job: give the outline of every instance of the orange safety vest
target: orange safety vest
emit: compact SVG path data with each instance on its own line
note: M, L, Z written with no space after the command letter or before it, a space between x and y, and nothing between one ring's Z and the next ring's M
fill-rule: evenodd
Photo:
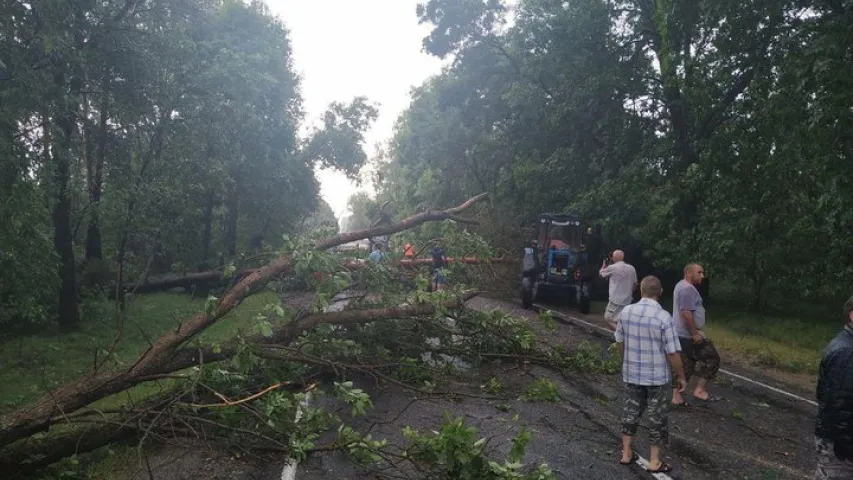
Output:
M404 247L404 255L407 257L413 257L414 253L413 249L411 245L407 243Z

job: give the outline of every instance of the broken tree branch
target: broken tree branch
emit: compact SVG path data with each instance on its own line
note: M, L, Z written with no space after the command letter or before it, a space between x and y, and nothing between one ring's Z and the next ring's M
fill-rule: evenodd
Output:
M197 404L191 403L190 406L198 408L229 407L239 405L256 399L264 395L269 392L289 383L288 381L284 383L277 383L266 388L261 391L239 400L233 401L221 394L217 392L215 394L218 398L222 399L224 403L210 404Z
M189 287L196 284L224 281L222 270L213 270L204 272L190 273L183 275L170 274L149 278L147 282L136 288L135 293L143 293L166 290L177 287ZM516 259L503 257L489 258L480 258L467 255L463 257L446 257L446 264L459 263L472 265L477 264L507 264L520 261ZM433 260L426 258L404 259L386 262L387 265L405 268L412 268L431 264ZM361 260L350 260L343 265L349 269L358 269L364 266L365 262ZM234 274L238 280L256 271L256 269L247 269L239 271Z
M394 225L365 229L343 234L336 235L324 240L318 241L315 245L317 249L323 250L347 243L376 236L387 235L407 230L428 222L445 220L466 210L475 204L487 199L488 193L483 193L469 199L459 206L436 212L429 211L416 214L409 217Z
M67 415L93 402L122 391L141 382L143 377L165 373L181 347L201 332L218 321L253 290L260 288L272 279L289 272L292 266L291 259L288 255L282 255L267 265L245 276L221 297L212 311L200 313L175 330L170 330L161 336L128 367L118 371L87 376L58 389L37 401L0 416L0 446L4 446L49 428L52 419L59 413ZM465 210L486 198L488 194L484 193L471 198L461 205L442 211L420 213L407 218L397 224L332 236L314 244L317 249L324 250L346 243L375 236L392 234L415 227L427 222L444 220ZM309 317L297 324L302 327L298 332L319 324L316 318ZM351 312L349 314L364 321L363 313ZM298 334L295 326L288 330L288 335ZM340 322L347 321L345 316L334 317ZM340 316L344 312L334 312Z

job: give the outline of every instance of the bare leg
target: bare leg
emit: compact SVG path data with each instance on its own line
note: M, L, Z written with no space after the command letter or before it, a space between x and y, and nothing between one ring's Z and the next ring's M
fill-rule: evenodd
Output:
M660 451L660 446L652 445L650 448L650 455L648 463L648 468L651 470L658 470L661 466Z
M624 434L622 436L622 455L621 462L624 463L630 462L632 455L632 436Z
M701 400L708 400L709 395L706 389L707 384L708 380L704 378L699 378L693 393L693 396Z
M720 365L720 358L718 353L712 342L708 339L695 346L695 352L697 357L697 361L695 373L698 378L697 384L693 392L694 397L701 400L707 400L709 396L706 388L711 379L715 377Z
M673 392L672 397L672 403L675 404L681 404L685 402L685 400L682 395L678 390L677 388L673 388L672 391Z

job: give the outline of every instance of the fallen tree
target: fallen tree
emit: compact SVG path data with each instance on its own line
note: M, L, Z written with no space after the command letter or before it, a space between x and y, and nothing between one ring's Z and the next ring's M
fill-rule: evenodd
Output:
M225 276L223 268L209 271L179 274L167 274L151 276L144 282L134 285L127 285L124 289L138 293L147 293L167 290L180 287L189 288L197 285L212 284L226 284L235 280L239 280L253 273L259 269L245 269L237 270L231 277ZM464 257L446 257L446 264L464 264L468 265L489 264L508 264L515 263L520 260L502 257L494 258L482 258L468 256ZM388 262L391 266L407 269L416 268L431 265L433 260L426 258L417 259L401 259ZM364 267L366 262L362 260L348 260L343 264L346 268L355 270Z
M129 411L104 412L97 410L81 410L82 415L75 415L70 412L56 414L49 421L50 425L72 424L87 415L106 420L105 413L115 414L116 418L45 439L20 441L0 450L0 469L23 468L34 468L49 464L72 454L90 451L113 442L131 439L144 432L152 419L149 411L165 408L168 401L157 398ZM441 311L456 309L477 293L467 292L458 297L453 297L435 304L429 303L382 308L350 310L303 315L291 324L276 330L268 337L258 335L244 340L256 347L258 356L312 363L308 357L283 357L276 351L291 343L300 335L319 325L354 325L390 319L398 320L425 317ZM238 354L241 342L235 341L218 348L209 347L198 349L185 348L178 351L170 361L153 374L134 378L135 384L170 378L172 374L199 365L209 365L229 359Z
M291 272L293 262L290 255L282 255L267 265L247 274L206 310L153 341L148 349L127 366L111 371L96 369L90 374L52 392L37 401L0 416L0 448L0 457L7 459L20 458L20 449L16 443L24 441L33 434L47 430L53 424L66 421L71 415L96 401L125 390L143 382L150 381L196 365L203 361L211 362L238 353L235 349L210 350L206 352L184 348L187 343L220 319L249 294L257 291L268 282ZM307 331L322 325L341 325L365 323L383 318L404 318L435 313L437 309L450 308L464 301L464 297L448 300L439 304L423 304L394 307L390 309L355 310L299 316L288 325L274 333L272 340L279 344L290 342ZM428 211L411 216L396 224L333 236L316 242L314 248L320 251L345 243L374 236L392 234L412 228L427 222L449 219L458 219L457 215L486 198L485 193L468 200L459 206L436 212ZM66 437L58 436L56 442L69 441Z

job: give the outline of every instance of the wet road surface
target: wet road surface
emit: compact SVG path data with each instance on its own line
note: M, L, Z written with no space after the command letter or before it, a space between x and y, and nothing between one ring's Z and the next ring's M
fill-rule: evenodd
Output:
M621 479L654 477L637 465L625 467L618 464L620 438L621 374L603 375L561 374L546 368L534 366L522 372L505 364L481 373L485 379L494 374L510 390L523 392L536 376L549 378L559 386L561 402L499 401L465 398L455 402L438 398L417 400L410 394L396 388L373 391L375 407L367 419L357 421L362 427L384 421L372 429L375 437L399 438L399 431L405 424L424 430L437 428L446 412L464 416L467 423L477 426L483 436L497 435L495 442L501 452L508 451L510 439L520 424L532 430L533 440L523 461L529 463L546 462L559 478ZM675 467L668 477L688 479L799 479L811 477L814 463L812 433L815 410L813 406L747 383L720 378L710 389L724 400L701 406L674 408L670 414L670 443L664 450L665 460ZM353 479L377 478L377 472L360 471L339 455L319 455L300 465L299 479L336 478ZM605 347L611 340L590 333L589 329L558 323L555 333L538 326L541 340L571 348L585 341ZM495 308L530 319L537 326L537 315L511 303L476 297L468 304L474 308L489 310ZM647 432L644 419L634 445L639 454L648 457ZM518 423L510 420L516 413L519 417Z
M447 414L464 417L465 423L478 428L480 436L491 438L489 444L499 462L509 450L512 437L523 425L534 435L522 461L531 466L545 461L559 479L649 479L654 477L638 465L626 466L618 465L620 442L621 375L563 373L530 364L495 363L462 373L458 383L438 387L482 396L452 398L415 394L395 386L377 387L371 379L352 380L371 394L374 407L364 418L343 419L362 432L370 431L374 438L386 438L393 444L404 445L401 429L407 425L426 433L438 429ZM676 469L667 476L674 479L810 479L814 466L812 432L816 407L744 382L721 378L709 389L724 399L704 406L674 408L670 414L670 443L664 447L664 459ZM154 478L172 480L188 478L225 478L280 479L284 459L271 457L262 462L230 458L222 453L191 449L182 453L183 460L164 461L163 468L156 468ZM296 480L404 478L426 478L406 468L365 469L355 466L343 453L314 453L297 466ZM544 328L535 312L525 311L513 303L480 297L470 300L470 307L482 310L498 309L528 319L538 332L540 341L573 348L585 341L605 349L611 340L579 326L557 322L555 331ZM518 398L540 376L552 380L558 388L560 401L526 401ZM490 376L499 379L503 386L497 395L505 398L493 399L480 387ZM642 419L634 450L648 458L647 432ZM601 318L577 315L590 322L601 322ZM150 478L147 472L139 472L137 478ZM175 449L162 454L178 457ZM724 368L736 370L723 358ZM794 392L810 399L810 392ZM325 444L331 437L316 442Z

